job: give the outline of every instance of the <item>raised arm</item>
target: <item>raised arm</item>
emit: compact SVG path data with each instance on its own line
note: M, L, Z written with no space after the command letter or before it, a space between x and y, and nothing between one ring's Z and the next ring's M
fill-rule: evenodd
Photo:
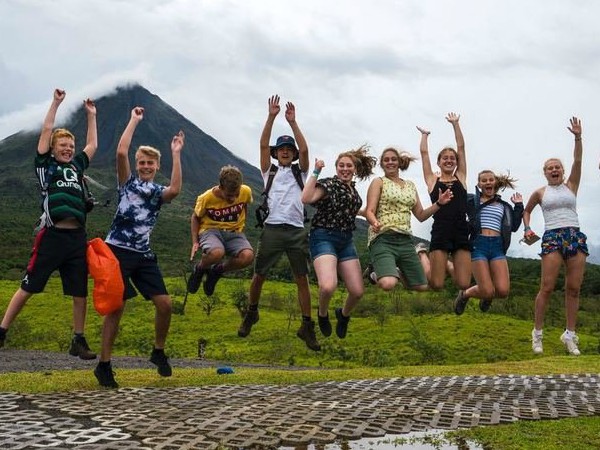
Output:
M294 135L295 140L298 146L299 152L299 165L302 172L308 171L309 167L309 158L308 145L305 138L298 125L296 119L295 107L293 103L287 101L286 106L285 116L291 128Z
M271 164L270 148L269 143L272 131L273 124L276 117L280 111L279 99L279 95L273 95L268 100L268 116L260 138L260 158L261 170L263 173L268 171Z
M582 130L581 121L576 117L571 117L570 122L569 130L574 136L574 158L570 174L566 183L569 188L572 192L577 193L581 178L582 156Z
M315 167L312 176L308 177L303 190L301 199L304 204L312 204L324 197L326 193L324 189L316 186L317 179L321 171L324 166L324 161L319 159L315 158Z
M431 163L428 151L428 138L430 133L431 132L421 127L417 126L417 130L421 133L420 148L420 153L424 178L425 184L426 182L428 193L432 190L436 180L436 177L432 170Z
M143 120L144 108L140 107L136 107L132 109L130 119L118 143L116 156L117 164L117 170L118 184L123 185L130 176L131 172L128 153L134 131L139 123Z
M89 160L91 161L95 154L98 146L97 131L96 108L94 102L88 98L83 102L86 113L87 119L87 130L86 145L83 151L87 154Z
M55 89L53 95L53 99L43 123L38 145L38 153L45 154L50 150L51 138L57 112L58 108L66 96L66 91L59 89Z
M459 123L460 116L452 112L446 116L446 120L451 123L454 131L457 148L458 158L457 165L457 169L455 174L464 186L466 186L467 169L465 148L465 144L463 135Z
M374 232L378 233L381 228L381 223L377 220L376 214L381 194L382 185L383 183L381 178L377 177L370 184L367 193L367 202L365 210L364 215L367 220L372 228Z
M163 192L162 195L163 201L169 202L175 198L181 192L182 182L182 175L180 154L185 142L185 137L184 133L181 129L173 138L171 143L172 161L172 170L170 184Z

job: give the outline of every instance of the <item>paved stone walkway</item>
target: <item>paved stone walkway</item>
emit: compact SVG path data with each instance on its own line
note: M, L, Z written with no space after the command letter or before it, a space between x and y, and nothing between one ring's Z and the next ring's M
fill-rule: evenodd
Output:
M27 395L0 392L0 449L25 449L40 448L93 450L108 449L216 449L221 445L232 448L295 446L311 443L328 443L341 439L347 440L437 429L452 429L513 422L519 420L531 420L600 415L600 374L584 375L468 377L424 377L334 382L321 382L304 385L279 386L265 385L170 388L138 388Z

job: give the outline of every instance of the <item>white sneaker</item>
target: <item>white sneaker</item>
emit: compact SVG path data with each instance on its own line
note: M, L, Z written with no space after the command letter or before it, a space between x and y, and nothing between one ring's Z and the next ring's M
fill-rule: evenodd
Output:
M543 352L543 345L542 341L543 339L543 335L541 334L537 334L534 329L531 334L532 336L532 349L535 354L542 354Z
M578 336L574 333L570 333L570 336L568 335L566 330L560 337L561 342L565 345L569 353L575 356L580 356L580 351L578 348Z

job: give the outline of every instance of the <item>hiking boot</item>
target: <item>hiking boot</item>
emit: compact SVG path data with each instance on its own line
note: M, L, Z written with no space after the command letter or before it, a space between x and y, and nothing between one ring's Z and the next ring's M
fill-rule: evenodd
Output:
M104 364L101 362L95 367L94 374L97 379L99 384L104 387L111 388L118 388L119 386L114 377L114 372L110 362Z
M580 355L580 351L578 348L578 336L573 332L570 333L565 330L560 337L561 342L565 345L568 351L571 355L578 356Z
M199 263L194 266L194 269L188 280L187 285L187 291L192 294L196 293L200 287L203 275L207 272L201 268Z
M328 337L332 334L332 328L331 323L329 319L329 315L323 317L319 315L318 316L318 322L319 328L323 336Z
M532 347L533 353L538 354L542 354L543 352L543 345L542 341L544 336L540 333L536 333L536 330L534 329L531 334L532 336ZM562 337L561 335L561 339L562 341Z
M208 272L207 277L203 285L203 288L205 295L209 296L213 295L216 285L218 281L223 275L223 268L221 264L217 265L213 265L211 269Z
M479 307L481 311L481 312L485 312L489 311L490 308L492 303L492 299L480 299L479 303Z
M376 285L377 281L375 273L374 273L372 264L368 264L364 271L363 272L363 277L372 285Z
M468 302L468 297L465 297L464 292L463 290L459 290L458 294L454 302L454 311L456 315L461 315L464 313L466 306Z
M170 377L172 374L172 369L168 361L168 357L165 354L163 350L154 349L152 353L150 358L150 362L151 362L157 366L157 371L161 377Z
M307 321L303 320L301 326L297 332L297 337L303 340L308 348L314 351L320 351L321 347L316 338L315 331L315 323L313 320Z
M242 322L238 330L238 337L246 337L250 334L252 326L259 321L259 314L258 310L247 310L245 314Z
M346 337L348 325L350 319L349 315L348 317L343 316L342 312L342 308L336 308L335 313L337 321L336 328L336 333L339 338L342 339Z
M427 254L428 253L428 249L427 245L421 242L415 245L415 251L417 255L418 255L423 252Z
M7 330L3 328L0 328L0 347L1 349L4 345L6 338L6 336Z
M83 360L91 360L95 359L97 355L91 351L84 336L74 336L71 342L69 350L69 354L73 356L77 356Z

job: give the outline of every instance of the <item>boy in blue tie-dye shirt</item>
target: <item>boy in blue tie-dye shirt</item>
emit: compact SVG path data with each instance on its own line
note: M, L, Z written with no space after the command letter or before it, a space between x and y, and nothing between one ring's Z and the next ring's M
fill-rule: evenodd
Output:
M130 120L119 142L116 155L117 159L118 192L119 198L118 207L106 241L119 261L125 287L124 300L136 296L135 286L146 299L152 300L156 309L155 322L155 342L150 361L156 365L161 376L171 376L172 370L164 351L164 347L170 324L172 304L154 253L150 249L149 239L156 222L162 204L171 202L180 192L182 184L180 153L184 144L184 135L181 130L172 138L171 147L173 163L170 186L163 186L155 183L154 179L160 167L160 152L151 146L140 146L135 154L136 168L135 174L131 171L128 154L133 134L137 126L143 119L144 111L143 107L136 107L132 110ZM100 361L94 372L101 386L114 388L119 387L113 375L110 359L120 320L125 306L105 316L102 333L102 348Z

